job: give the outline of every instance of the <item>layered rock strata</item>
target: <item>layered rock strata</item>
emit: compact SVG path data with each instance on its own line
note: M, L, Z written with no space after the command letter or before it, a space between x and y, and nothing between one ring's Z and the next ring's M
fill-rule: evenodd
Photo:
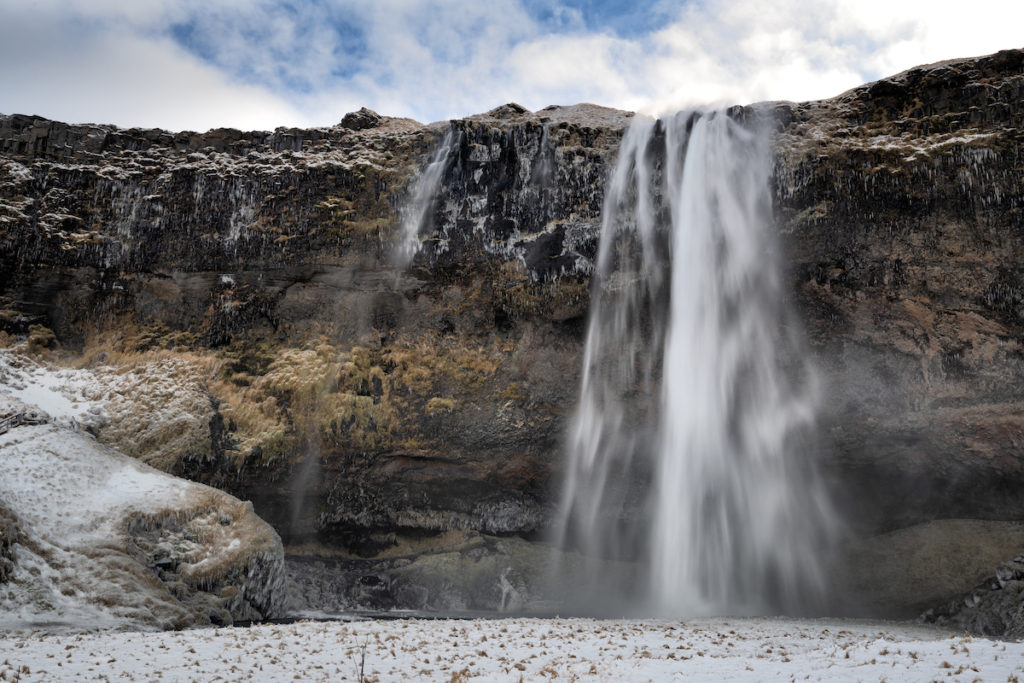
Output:
M531 114L511 105L469 120L422 127L386 118L376 127L266 134L219 131L203 136L79 127L10 116L0 137L9 139L4 223L6 330L31 336L37 322L54 330L61 344L105 362L112 349L137 365L159 349L194 365L180 376L188 391L208 394L209 408L190 412L209 436L207 443L186 443L165 469L221 486L253 500L288 538L316 535L352 547L374 547L377 531L467 528L495 533L536 531L546 518L549 473L557 464L563 416L573 400L579 341L586 304L587 257L595 243L605 167L629 115L586 105ZM391 267L393 238L408 185L451 128L457 145L444 182L452 194L438 203L430 245L408 271ZM99 438L133 451L133 435L108 425Z
M897 528L937 517L1022 518L1021 384L1021 301L1018 294L1024 225L1024 73L1024 55L1014 50L975 60L959 60L921 67L821 102L778 106L782 128L776 139L779 225L790 245L795 297L803 307L808 333L827 383L825 417L843 483L860 522L875 528Z

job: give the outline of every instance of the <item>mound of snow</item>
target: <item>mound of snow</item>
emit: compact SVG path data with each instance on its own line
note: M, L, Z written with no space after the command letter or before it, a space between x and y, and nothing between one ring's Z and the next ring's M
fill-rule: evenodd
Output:
M86 371L55 371L5 356L0 394L0 417L15 415L32 417L21 425L12 420L0 441L0 629L39 628L169 628L279 616L285 612L285 574L281 541L272 528L256 516L251 506L215 489L168 475L100 444L74 426L92 419L102 419L97 386Z
M30 358L7 351L0 351L0 417L28 406L44 413L58 423L70 426L91 427L102 423L104 417L101 405L104 395L103 385L89 371L66 368L56 368L41 364Z

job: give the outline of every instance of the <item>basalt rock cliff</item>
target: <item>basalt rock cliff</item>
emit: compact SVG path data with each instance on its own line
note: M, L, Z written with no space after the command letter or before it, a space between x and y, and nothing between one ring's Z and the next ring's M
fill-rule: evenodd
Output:
M361 110L332 128L251 132L222 129L201 134L64 124L22 114L0 117L0 333L5 344L64 363L120 368L146 396L146 364L177 362L182 389L173 425L119 411L96 430L99 439L147 462L251 500L295 554L310 557L306 591L332 566L351 582L337 602L479 607L529 604L528 562L496 562L486 587L465 592L449 583L427 592L400 574L433 554L430 567L479 565L480 557L529 558L553 510L562 463L562 437L574 404L605 182L631 114L586 104L532 111L510 104L468 119L422 125ZM770 128L774 143L774 210L786 257L788 281L825 388L821 411L822 461L850 527L849 564L871 564L917 528L967 534L946 519L1024 523L1024 74L1024 51L926 65L817 103L759 103L730 113ZM872 589L872 572L853 572L871 611L901 614L967 590L987 574L977 562L941 590L916 590L923 580L894 563L908 593L894 598ZM426 238L411 264L399 266L394 247L409 224ZM1014 524L1001 528L995 563L1019 554L1024 535ZM412 207L424 167L442 164L428 204Z

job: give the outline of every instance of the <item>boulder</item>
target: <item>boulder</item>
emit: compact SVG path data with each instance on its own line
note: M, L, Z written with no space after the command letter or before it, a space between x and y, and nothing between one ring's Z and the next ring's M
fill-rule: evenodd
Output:
M352 130L362 130L377 127L382 122L383 117L376 112L365 107L361 107L357 112L349 112L342 118L341 127Z
M97 443L91 436L64 425L21 425L0 436L0 498L3 502L0 562L0 629L174 628L283 616L286 608L285 576L281 541L273 529L254 514L252 505L209 487L173 477Z

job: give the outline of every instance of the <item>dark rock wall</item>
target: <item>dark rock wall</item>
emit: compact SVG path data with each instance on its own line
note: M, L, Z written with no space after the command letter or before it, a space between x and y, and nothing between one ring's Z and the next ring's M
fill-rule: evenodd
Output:
M891 529L937 517L1023 518L1022 405L1021 307L1017 294L1024 244L1024 56L1017 51L918 68L822 102L779 106L777 190L780 227L789 239L795 293L827 382L826 422L835 450L834 459L851 505L868 525Z
M393 542L393 533L420 534L459 528L495 533L535 534L547 520L561 462L561 438L574 402L587 305L588 274L599 228L603 186L630 115L585 104L530 113L510 104L483 115L429 126L362 113L345 126L308 131L176 133L68 125L17 115L0 119L0 328L16 336L36 322L52 328L65 348L185 352L216 361L209 452L183 454L177 470L245 497L293 543L313 539L368 555ZM821 102L755 104L747 112L765 115L775 127L777 223L791 268L792 289L825 384L823 458L856 527L877 532L945 516L1024 520L1021 332L1024 328L1023 52L1015 51L919 68ZM406 271L394 269L391 251L414 178L446 137L452 146L438 197L422 230L424 246ZM255 399L272 401L275 432L228 410ZM316 380L308 386L271 381L301 351Z
M579 274L588 275L600 227L604 182L611 168L618 142L630 115L589 105L546 109L533 114L508 104L489 113L451 124L450 152L442 179L443 194L435 207L420 261L435 269L464 265L468 256L482 250L489 258L521 262L532 280L548 281Z

